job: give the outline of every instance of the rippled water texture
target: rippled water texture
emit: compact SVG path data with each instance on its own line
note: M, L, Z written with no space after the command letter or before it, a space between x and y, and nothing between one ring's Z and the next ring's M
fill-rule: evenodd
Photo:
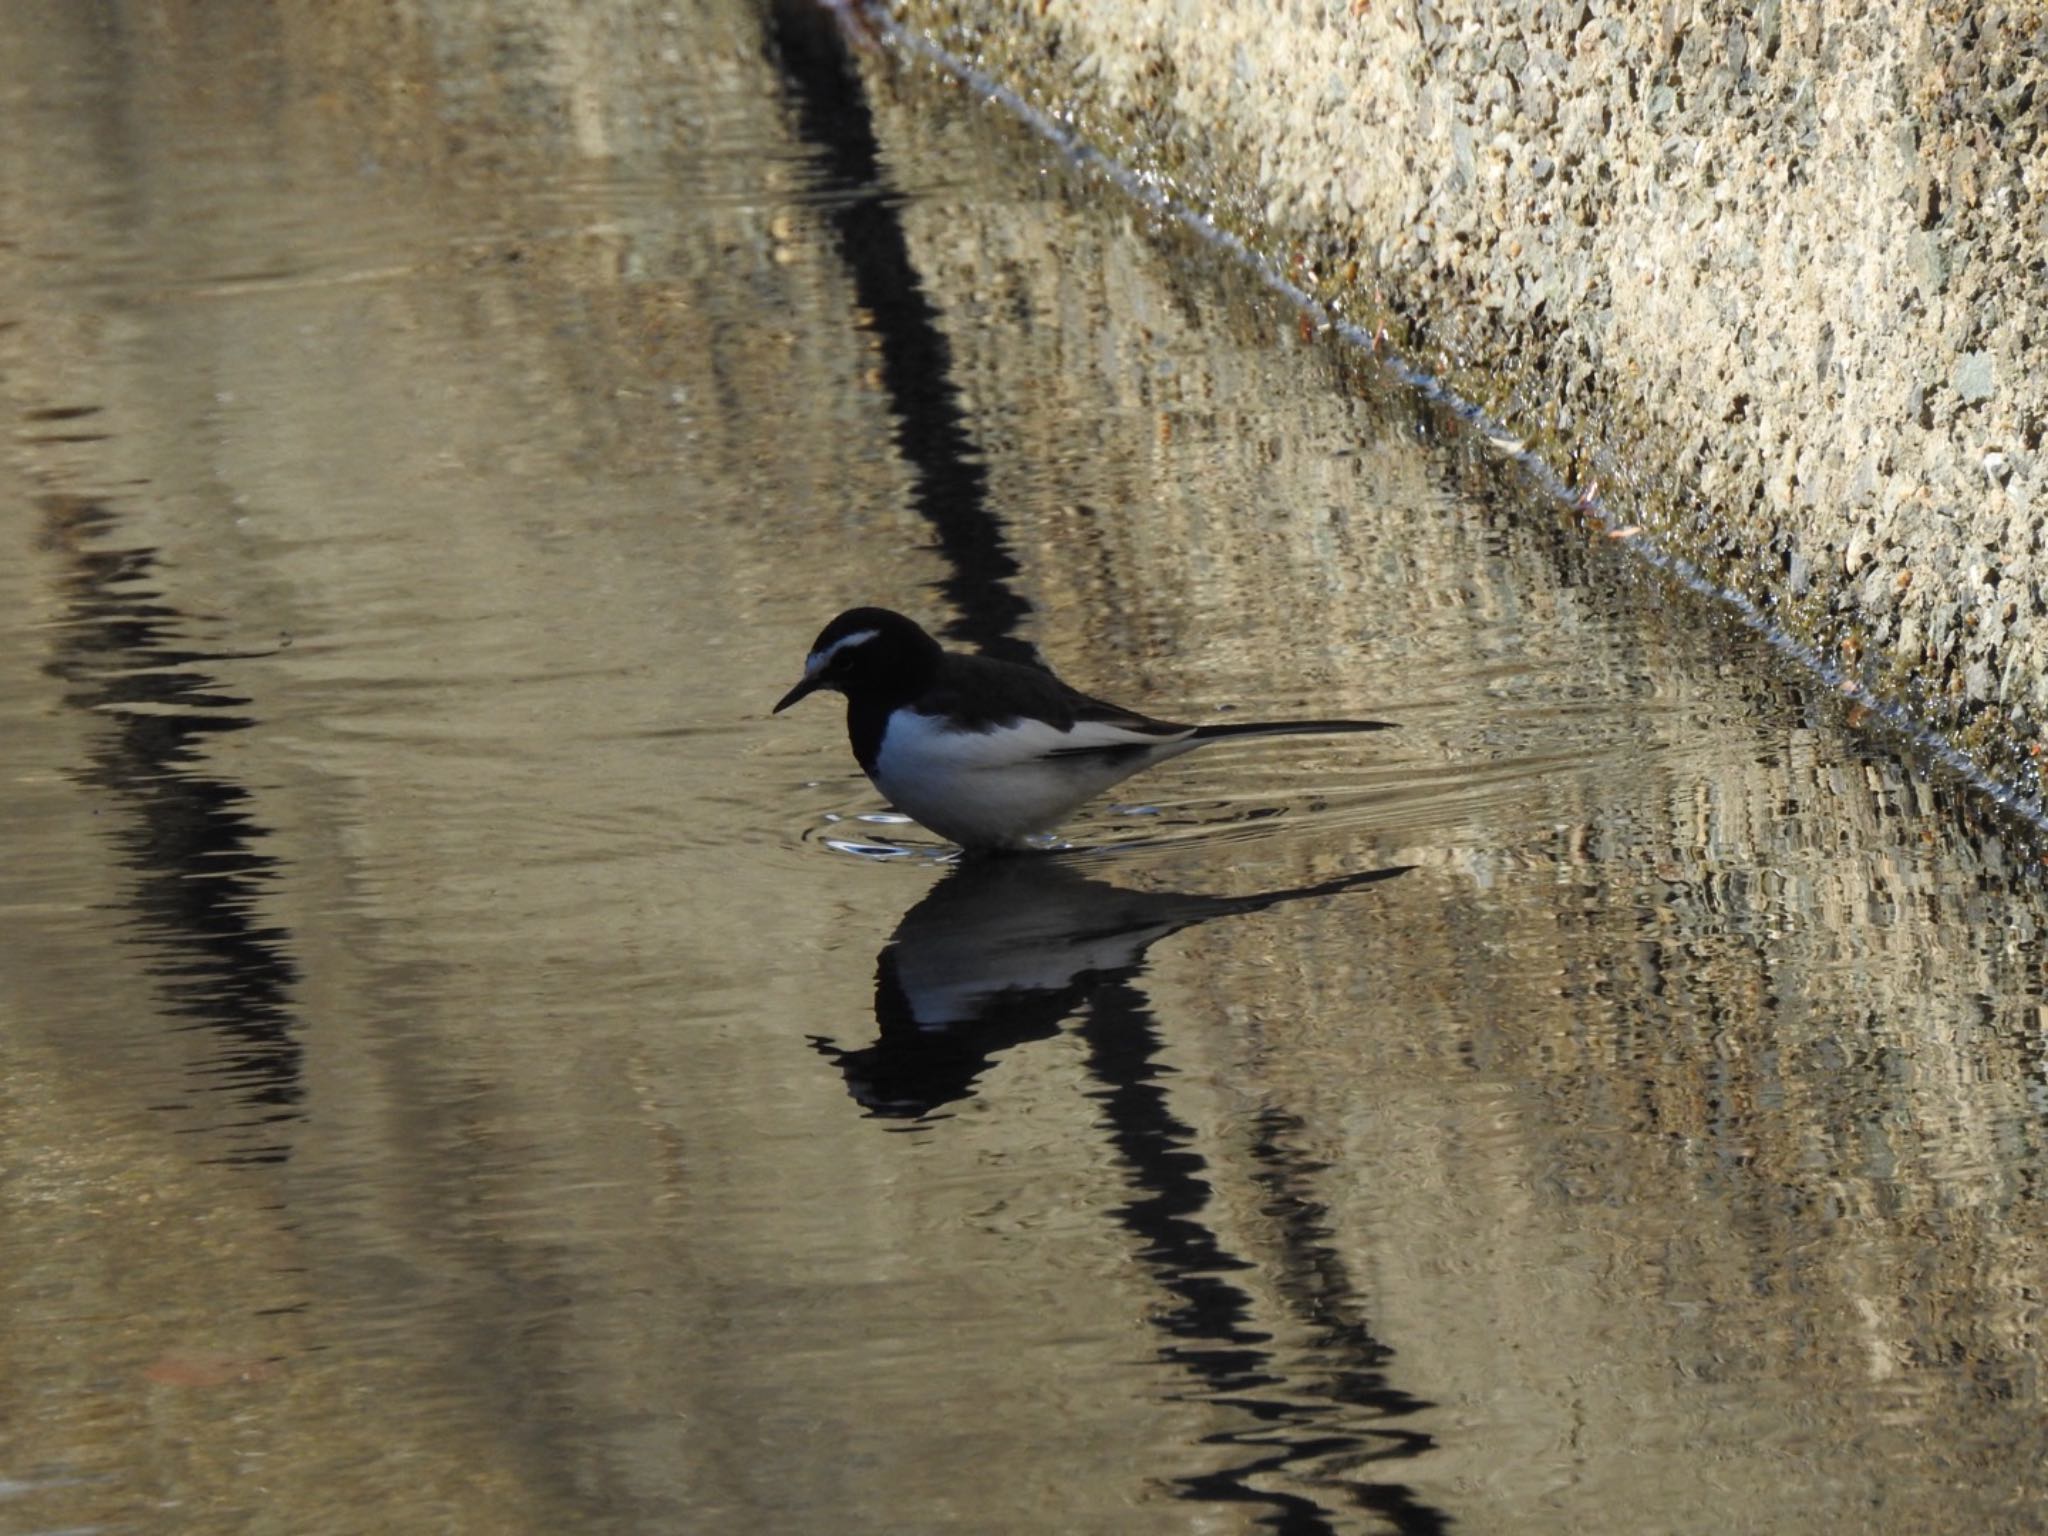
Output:
M211 1532L1992 1532L2042 1526L2043 902L2015 833L1894 754L1831 695L1526 486L1467 432L959 89L800 10L696 3L13 4L0 19L1 742L7 789L0 945L0 1523L6 1531ZM1066 827L1067 853L970 866L882 812L826 699L769 717L822 621L858 600L909 608L967 645L1046 656L1080 684L1161 713L1374 714L1398 733L1221 746L1131 782Z

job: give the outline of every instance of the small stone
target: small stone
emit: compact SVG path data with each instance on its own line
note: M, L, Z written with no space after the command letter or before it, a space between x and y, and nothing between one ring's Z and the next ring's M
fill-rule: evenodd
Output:
M1941 216L1941 202L1939 181L1936 175L1930 170L1922 173L1915 189L1913 204L1915 218L1923 231L1932 230L1938 223Z
M1948 253L1940 239L1932 233L1922 231L1911 238L1908 256L1908 266L1923 304L1942 294L1948 284L1950 269Z
M1989 351L1977 351L1965 354L1959 360L1951 380L1952 386L1965 405L1978 405L1991 398L1996 389L1994 361Z
M1758 46L1761 53L1765 59L1774 58L1780 48L1782 34L1781 27L1780 0L1765 0L1757 13Z
M2031 79L2026 79L1993 94L1991 101L1993 109L2004 123L2009 126L2018 123L2026 117L2033 105L2035 94L2035 82Z
M1975 207L1979 201L1981 192L1980 166L1977 156L1969 146L1959 145L1951 156L1948 168L1948 183L1951 200L1962 207Z
M1934 424L1931 404L1925 386L1915 385L1909 393L1906 404L1906 410L1908 417L1924 430L1931 429Z
M1868 559L1869 531L1860 526L1851 536L1843 555L1843 568L1846 575L1853 576L1860 571Z

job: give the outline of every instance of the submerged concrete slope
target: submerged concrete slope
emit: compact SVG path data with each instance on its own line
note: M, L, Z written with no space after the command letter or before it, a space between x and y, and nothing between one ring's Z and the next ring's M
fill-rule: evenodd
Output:
M2048 702L2048 559L2042 548L2048 344L2048 8L1876 1L1808 6L1445 0L891 0L897 21L999 79L1275 262L1297 282L1502 422L1624 525L1757 604L1774 625L1965 752L1987 774L2038 797Z

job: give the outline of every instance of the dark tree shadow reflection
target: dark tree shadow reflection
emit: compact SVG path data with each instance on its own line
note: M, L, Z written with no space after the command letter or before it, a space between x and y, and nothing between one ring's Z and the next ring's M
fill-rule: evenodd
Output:
M998 1056L1080 1020L1108 1136L1130 1175L1132 1197L1114 1212L1175 1304L1160 1316L1161 1357L1245 1427L1219 1433L1225 1466L1176 1480L1183 1498L1255 1506L1262 1524L1287 1533L1331 1531L1342 1507L1363 1508L1397 1531L1442 1531L1449 1519L1399 1484L1367 1476L1370 1464L1420 1454L1428 1440L1394 1424L1420 1407L1385 1380L1386 1351L1368 1332L1312 1191L1314 1165L1294 1152L1286 1115L1263 1117L1251 1155L1286 1227L1273 1288L1294 1313L1284 1349L1254 1323L1254 1294L1230 1279L1256 1262L1231 1253L1203 1217L1211 1195L1204 1160L1163 1092L1158 1029L1138 984L1151 945L1198 924L1361 888L1402 873L1392 868L1244 898L1131 891L1086 876L1062 859L962 863L906 914L878 961L874 1041L856 1048L815 1040L872 1116L926 1128L948 1106L969 1098ZM799 136L815 148L814 185L825 193L836 246L873 333L914 505L927 519L949 574L938 584L957 616L945 633L993 655L1036 660L1016 630L1029 605L1015 587L1016 558L987 501L987 472L952 372L952 346L919 270L838 8L781 0L769 7L770 39Z
M1128 889L1091 877L1059 857L962 862L907 912L877 960L874 1041L854 1049L820 1037L813 1045L842 1071L850 1094L874 1117L926 1126L972 1095L1000 1055L1078 1022L1104 1130L1130 1177L1131 1197L1111 1212L1173 1303L1155 1315L1162 1359L1187 1377L1193 1397L1232 1410L1241 1422L1206 1439L1230 1452L1223 1467L1174 1480L1185 1499L1256 1506L1260 1524L1285 1533L1329 1532L1342 1509L1370 1511L1378 1523L1406 1533L1448 1530L1449 1517L1374 1469L1425 1453L1432 1441L1400 1423L1426 1405L1393 1385L1384 1370L1391 1352L1372 1335L1313 1186L1319 1166L1295 1150L1300 1124L1274 1108L1260 1115L1250 1155L1281 1234L1276 1253L1234 1254L1205 1216L1212 1195L1207 1162L1169 1100L1158 1025L1140 983L1152 945L1200 924L1360 890L1404 874L1398 866L1250 896L1221 896ZM1232 1277L1259 1267L1288 1311L1286 1343L1258 1320L1255 1292Z
M948 574L936 584L956 614L943 633L988 655L1039 665L1037 649L1014 632L1031 607L1012 582L1020 569L1001 525L987 508L987 468L953 376L951 344L927 290L904 226L904 199L890 186L866 93L847 50L847 11L802 0L778 0L769 8L769 33L800 137L813 147L812 185L830 197L822 206L879 354L880 382L894 418L896 446L911 476L910 503L927 520Z
M268 834L251 814L248 790L207 766L210 740L252 726L248 700L222 690L207 665L244 656L193 649L177 638L193 622L155 592L156 551L104 542L117 518L98 500L52 493L40 499L43 544L64 554L63 616L46 669L65 684L65 703L104 721L76 778L108 796L123 814L109 823L119 855L135 877L124 903L128 924L174 1020L212 1037L213 1048L195 1068L190 1101L225 1095L233 1119L207 1115L192 1130L229 1137L226 1162L278 1162L289 1156L288 1126L303 1116L302 1050L292 997L299 977L288 932L259 915L278 862L262 849Z

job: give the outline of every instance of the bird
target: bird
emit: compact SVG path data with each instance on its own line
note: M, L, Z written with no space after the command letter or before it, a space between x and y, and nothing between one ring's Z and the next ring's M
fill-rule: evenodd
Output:
M1035 665L948 651L915 620L888 609L863 605L842 612L823 628L808 652L802 678L772 708L778 714L820 689L846 697L848 731L854 756L872 783L897 810L969 852L1014 850L1050 830L1081 805L1127 777L1213 742L1271 735L1365 732L1392 728L1389 721L1336 719L1188 724L1159 720L1089 696Z

